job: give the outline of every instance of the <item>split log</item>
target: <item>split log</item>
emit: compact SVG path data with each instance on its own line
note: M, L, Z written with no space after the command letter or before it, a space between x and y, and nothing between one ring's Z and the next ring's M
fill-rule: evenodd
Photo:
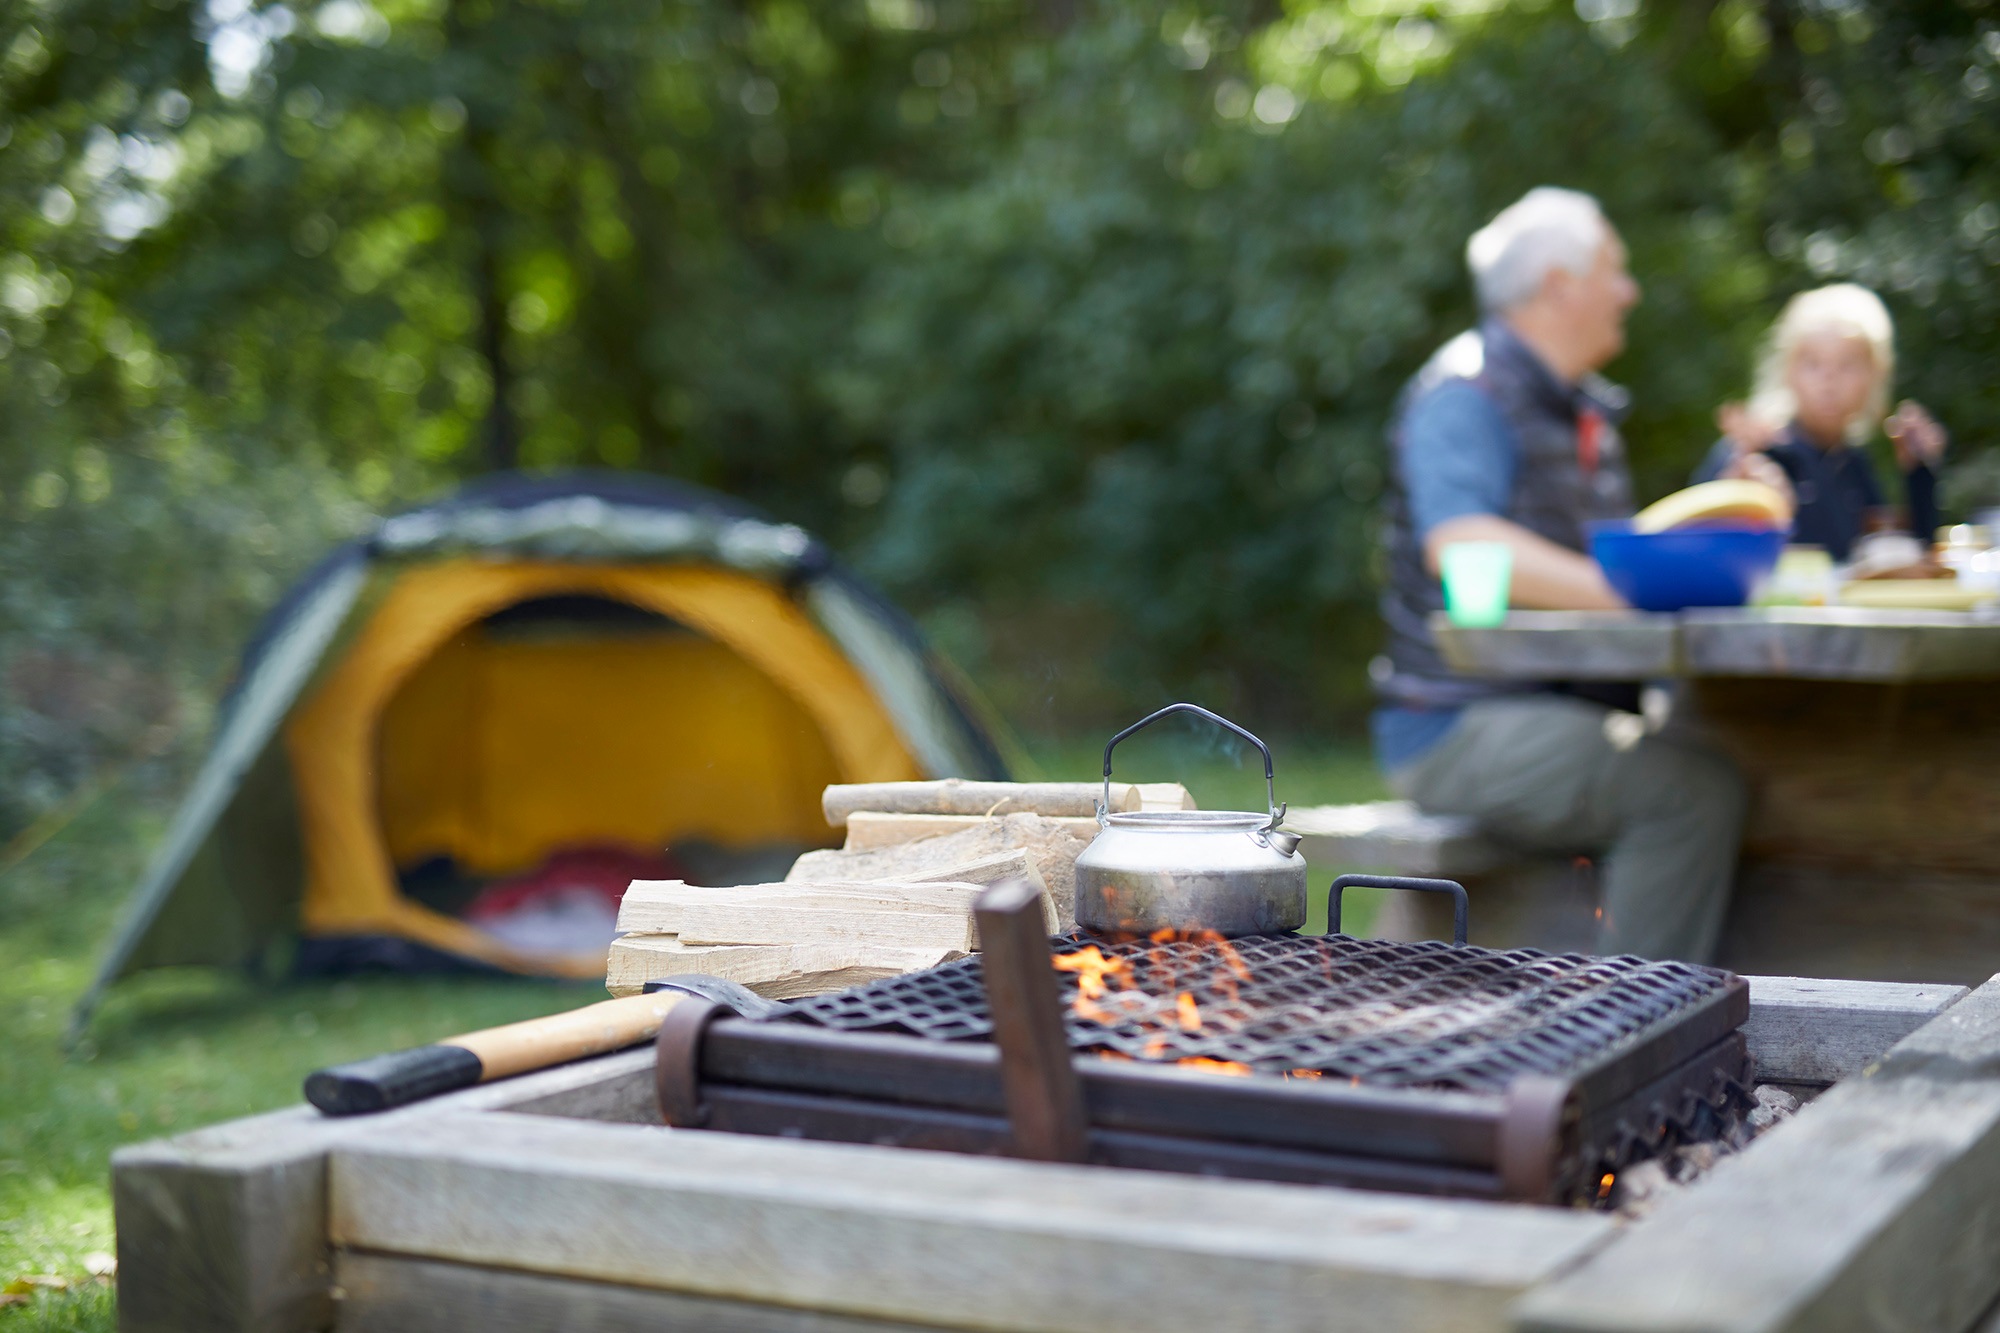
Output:
M1164 810L1169 811L1198 809L1192 794L1181 783L1141 783L1135 785L1140 797L1139 809L1146 811Z
M897 816L858 812L850 820L847 848L810 852L798 859L791 876L847 880L914 879L961 870L969 864L1014 848L1024 852L1049 891L1056 918L1053 934L1074 928L1074 863L1099 829L1094 820L1060 820L1022 813L993 819L963 819L947 816ZM912 821L933 821L946 827L926 830L936 835L893 839L873 844L857 840L877 821ZM957 876L972 882L993 882L977 871Z
M891 943L968 947L952 942L950 925L915 921L920 915L970 921L973 899L982 886L1003 878L1027 878L1040 895L1046 933L1057 933L1058 908L1040 874L1024 852L1014 848L971 867L979 878L960 879L948 869L912 881L808 882L714 888L689 886L677 881L635 882L626 893L617 924L622 933L676 935L689 944L815 943L853 938L855 932L888 936ZM912 939L895 939L900 920L918 932Z
M681 942L691 946L726 944L791 944L804 949L832 945L866 951L879 949L971 951L974 947L972 904L981 886L950 885L961 893L958 902L944 910L895 903L876 907L861 904L845 907L806 907L722 904L689 906L682 912Z
M866 883L905 883L951 882L987 885L1011 878L1027 878L1035 884L1042 896L1044 921L1049 935L1063 932L1062 913L1041 869L1041 862L1057 859L1046 851L1040 859L1026 847L1013 847L967 860L938 861L934 853L917 851L921 847L933 847L935 843L909 844L879 852L853 853L832 849L806 853L798 859L787 879L787 883L851 879L858 865L877 869L881 862L868 866L869 858L885 858L898 863L899 868L879 877L866 874ZM1073 857L1060 868L1050 867L1059 876L1070 873Z
M933 911L940 912L968 911L975 882L947 880L940 876L918 881L817 881L719 887L692 886L679 881L634 881L621 904L617 925L620 934L684 934L688 911L718 907L767 913L779 918L793 910ZM795 933L780 941L726 940L721 943L810 942L809 937Z
M1102 783L1008 783L948 779L936 781L828 785L823 794L823 809L829 825L843 827L855 812L970 816L981 817L1013 813L1033 813L1054 817L1093 817L1104 790ZM1132 783L1110 783L1111 807L1115 812L1141 809L1141 793Z
M959 842L945 848L946 839L931 839L867 852L851 852L840 849L813 850L800 855L786 877L786 884L958 881L983 885L1018 876L1037 867L1025 847L1008 847L997 851L965 854Z
M949 835L991 824L992 820L982 816L908 815L871 812L856 812L849 818L843 850L873 850L902 843ZM1085 842L1095 837L1101 828L1095 818L1026 816L1046 820ZM1024 816L1000 816L1004 818L1019 818Z
M724 977L771 998L793 998L932 967L962 955L962 951L942 948L857 947L839 944L807 944L694 946L670 936L630 935L614 941L607 960L607 989L614 995L639 994L646 982L699 973Z

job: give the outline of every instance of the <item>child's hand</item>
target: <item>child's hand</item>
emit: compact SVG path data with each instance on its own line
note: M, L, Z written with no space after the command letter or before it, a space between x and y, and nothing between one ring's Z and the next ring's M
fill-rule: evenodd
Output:
M1913 400L1904 400L1893 415L1885 420L1884 429L1894 443L1899 466L1907 472L1920 465L1936 466L1942 459L1947 441L1945 430L1926 409Z
M1721 470L1720 477L1756 481L1772 487L1785 497L1787 503L1796 509L1796 498L1790 478L1781 466L1763 452L1740 452Z
M1735 447L1739 458L1746 454L1758 453L1770 446L1779 435L1778 428L1753 415L1745 404L1738 402L1724 403L1716 412L1716 422L1721 434L1730 440Z

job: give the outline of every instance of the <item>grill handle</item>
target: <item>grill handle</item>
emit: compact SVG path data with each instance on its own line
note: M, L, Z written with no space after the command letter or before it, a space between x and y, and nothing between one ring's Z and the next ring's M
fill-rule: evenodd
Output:
M1337 877L1331 884L1329 903L1329 930L1334 933L1341 933L1342 893L1347 887L1367 887L1450 894L1454 901L1453 943L1460 946L1467 944L1469 902L1468 895L1463 885L1455 881L1439 879L1349 874Z
M982 976L998 1050L1002 1088L1015 1154L1030 1160L1083 1163L1090 1156L1087 1110L1062 1016L1059 985L1041 911L1041 890L1026 878L1012 878L988 886L974 902L980 936Z

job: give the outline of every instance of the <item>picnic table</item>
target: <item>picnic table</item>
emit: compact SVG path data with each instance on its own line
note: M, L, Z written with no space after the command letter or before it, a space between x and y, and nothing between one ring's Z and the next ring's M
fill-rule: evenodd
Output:
M1623 612L1513 612L1496 628L1434 625L1444 657L1464 673L1503 680L1656 681L1672 687L1676 722L1699 726L1740 761L1754 788L1742 866L1718 962L1744 972L1979 983L2000 968L2000 616L1972 613L1798 607L1690 611L1674 614Z

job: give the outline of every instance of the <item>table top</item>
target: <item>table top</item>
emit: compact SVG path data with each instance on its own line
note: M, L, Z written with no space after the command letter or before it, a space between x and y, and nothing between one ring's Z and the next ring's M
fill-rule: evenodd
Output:
M1452 626L1440 613L1431 622L1440 650L1451 667L1468 675L1523 680L1645 680L1676 676L1765 677L1871 682L2000 678L2000 618L1989 613L1868 609L1852 607L1777 607L1690 610L1678 613L1514 611L1496 628Z

